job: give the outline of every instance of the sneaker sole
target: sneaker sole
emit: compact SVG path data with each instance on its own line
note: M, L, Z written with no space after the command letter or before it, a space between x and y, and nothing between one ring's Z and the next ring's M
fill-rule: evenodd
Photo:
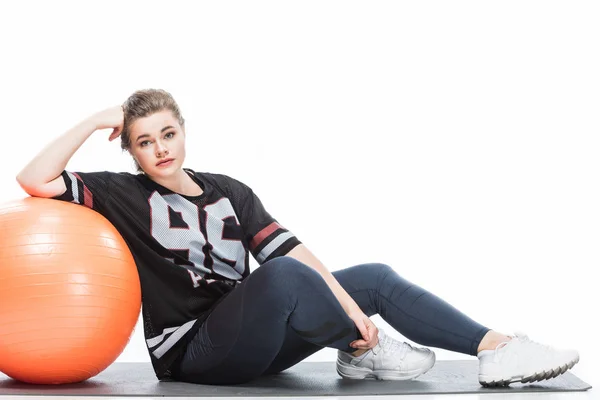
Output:
M429 358L425 360L423 365L419 368L414 370L408 371L378 370L372 370L351 365L338 359L336 363L336 368L337 372L342 378L360 380L368 378L373 378L379 380L408 380L413 379L425 373L431 369L435 363L436 358L434 352L432 352Z
M546 380L554 378L566 372L579 362L579 356L569 362L550 369L544 369L524 376L508 377L504 377L479 375L479 382L482 386L487 387L507 386L515 382L527 383Z

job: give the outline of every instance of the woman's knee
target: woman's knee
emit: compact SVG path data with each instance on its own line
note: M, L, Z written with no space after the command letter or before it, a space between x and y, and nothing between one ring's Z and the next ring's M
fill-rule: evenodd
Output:
M302 282L318 280L323 280L322 276L315 270L309 266L290 256L282 256L273 259L261 265L255 272L262 270L261 274L264 282L269 286L280 288L293 288Z
M395 273L392 267L386 264L382 263L367 263L356 266L357 272L365 278L362 279L371 278L379 283L387 278L390 273Z
M384 278L388 276L391 273L395 272L393 268L390 266L386 264L382 263L374 263L373 262L372 267L378 274L380 276Z

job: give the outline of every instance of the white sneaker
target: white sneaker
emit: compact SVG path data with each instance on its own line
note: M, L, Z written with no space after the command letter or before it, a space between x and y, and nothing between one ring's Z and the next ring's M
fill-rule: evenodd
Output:
M477 355L479 362L479 383L484 386L507 386L511 383L519 381L525 383L554 378L572 368L579 360L579 353L575 350L559 350L530 340L526 334L518 332L511 340L499 344L495 350L482 350Z
M435 353L428 348L416 348L405 342L398 341L386 335L383 331L379 328L379 343L373 348L356 358L348 353L339 350L336 365L337 373L344 379L364 379L370 377L380 380L406 380L413 379L431 369L435 362Z

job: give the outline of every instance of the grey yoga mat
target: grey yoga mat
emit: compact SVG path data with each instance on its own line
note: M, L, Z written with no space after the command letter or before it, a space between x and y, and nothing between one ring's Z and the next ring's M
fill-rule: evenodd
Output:
M34 385L18 382L0 373L0 395L39 395L132 396L204 397L224 396L228 397L289 396L333 396L431 394L482 393L548 392L583 391L592 387L569 372L549 380L527 384L514 383L507 387L484 388L477 381L478 360L438 360L431 370L414 380L406 381L346 380L337 375L334 362L302 362L278 374L259 378L249 383L226 386L203 385L178 382L158 381L155 376L150 363L114 363L101 373L85 382L65 385Z

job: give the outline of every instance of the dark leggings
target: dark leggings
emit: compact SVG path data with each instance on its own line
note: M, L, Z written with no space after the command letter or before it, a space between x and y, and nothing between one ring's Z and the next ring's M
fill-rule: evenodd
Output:
M287 369L326 346L348 352L357 351L348 345L360 337L360 333L320 274L310 267L291 257L283 256L266 262L254 271L216 306L187 347L179 368L174 368L174 379L182 381L205 384L234 384L247 382L262 375L272 374ZM441 348L465 354L476 355L479 343L489 329L476 322L443 300L398 275L391 267L380 263L368 263L332 272L335 278L368 317L377 313L391 326L405 337L422 345Z

